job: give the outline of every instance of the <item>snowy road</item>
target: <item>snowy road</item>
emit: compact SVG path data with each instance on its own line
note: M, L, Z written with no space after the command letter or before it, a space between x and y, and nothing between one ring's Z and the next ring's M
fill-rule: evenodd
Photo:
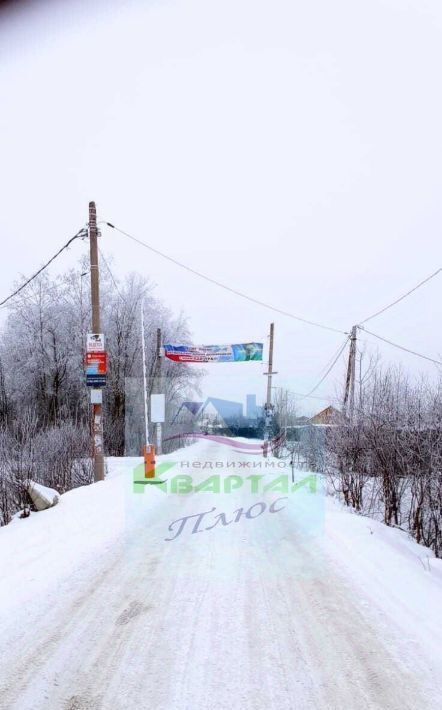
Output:
M315 492L305 485L286 497L282 491L250 492L250 483L236 488L229 494L203 491L177 496L148 486L142 495L132 493L131 465L120 460L112 462L113 475L109 481L65 495L59 507L8 526L0 535L0 561L7 566L0 593L1 623L0 707L5 710L125 710L138 707L153 710L290 710L382 710L421 710L439 707L442 639L440 567L426 570L418 555L424 549L408 542L403 534L340 511L336 503L326 501L319 486ZM261 460L210 442L203 442L166 458L178 464L165 475L188 474L201 481L214 474L246 476L265 473L240 464ZM217 508L201 522L201 531L191 534L196 518L187 521L177 537L178 523L169 531L169 524L185 516L193 516ZM289 472L270 468L260 485ZM214 516L224 513L228 523L242 507L238 521L225 525ZM231 466L215 468L215 463L229 459ZM256 506L248 518L244 513L260 501L266 510Z

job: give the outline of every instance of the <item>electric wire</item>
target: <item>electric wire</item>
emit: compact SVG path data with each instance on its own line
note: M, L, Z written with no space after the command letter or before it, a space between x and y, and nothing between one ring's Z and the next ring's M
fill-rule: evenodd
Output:
M87 234L87 229L83 227L58 250L43 266L28 279L18 288L12 293L0 302L0 307L4 307L6 303L16 296L49 266L63 251L69 247L72 242L79 238L84 238Z
M306 394L304 394L299 398L301 399L310 397L319 387L325 380L331 372L341 356L344 351L348 341L349 341L349 337L347 337L344 342L339 349L335 357L325 373L318 383Z
M283 310L262 301L229 286L198 271L175 259L109 222L103 221L107 226L113 229L156 254L193 274L234 294L251 302L266 308L280 314L315 327L330 331L344 334L348 336L348 332L310 320ZM361 321L357 326L364 330L363 324L383 313L399 303L439 274L442 270L442 268L441 267L397 299L383 308ZM427 360L436 364L441 364L440 362L428 356L423 355L370 332L367 329L366 332L391 345L409 353ZM329 375L330 370L327 370L325 377ZM334 360L331 370L333 369L335 362Z
M333 332L347 335L347 332L339 329L309 320L278 308L259 300L210 277L192 268L137 238L109 222L104 222L107 226L117 231L128 238L146 248L152 252L197 276L244 299L285 316L312 326Z
M393 342L384 337L374 333L368 330L359 324L358 328L364 332L392 346L404 351L408 353L429 361L437 365L442 365L442 362L407 348L403 346Z
M407 292L391 303L380 310L361 321L360 320L360 325L365 323L380 315L394 306L406 298L421 287L427 283L441 272L442 272L442 268L439 268L433 273Z
M342 404L341 400L335 397L323 397L316 395L307 395L297 392L292 392L293 395L302 399L309 397L307 398L318 400L337 403Z
M311 391L301 398L309 397L322 383L330 373L334 367L345 347L347 342L349 333L296 315L273 306L231 287L200 272L175 259L109 222L105 221L106 225L156 254L195 275L232 293L251 302L283 315L312 326L333 332L343 333L347 336L346 340L332 363L318 383ZM442 271L441 267L411 289L394 301L366 318L358 324L358 328L392 346L438 365L442 363L430 357L414 351L373 333L365 329L363 324L375 318L399 303L438 275Z
M224 284L194 269L153 247L109 222L104 222L107 226L119 232L128 238L174 264L197 276L242 298L280 314L309 325L333 332L342 333L347 336L344 343L333 358L331 364L326 366L326 371L319 381L307 394L293 393L301 399L310 398L327 400L332 398L313 397L313 394L326 379L337 363L349 340L348 332L301 317L273 306ZM397 299L383 308L361 321L357 326L359 330L403 351L421 358L440 366L442 362L398 344L380 335L366 329L364 324L390 309L441 273L442 268L441 267ZM0 307L4 307L7 303L21 292L34 280L66 249L77 239L86 237L88 232L87 227L83 227L72 237L37 271L12 293L0 302ZM122 301L126 302L119 289L109 265L101 249L98 249L118 295Z
M334 353L324 366L320 371L317 377L321 377L327 370L331 364L331 363L335 361L335 359L340 351L341 347L340 345L339 347ZM349 339L348 337L345 341L345 343L347 343Z
M328 376L336 364L348 341L348 332L304 318L278 308L246 294L204 274L186 265L109 222L104 221L105 224L135 242L172 263L201 278L255 304L259 305L280 314L309 325L333 332L344 333L347 337L345 343L340 348L337 354L323 376L314 388L308 394L298 395L302 398L310 397ZM436 364L442 364L438 361L428 356L416 352L373 333L365 329L363 324L389 310L438 275L442 271L441 267L397 299L383 308L358 323L358 328L392 346Z
M101 257L104 263L112 281L116 292L122 301L124 305L127 305L126 300L120 291L115 278L114 277L107 260L106 259L100 247L98 247L98 250Z

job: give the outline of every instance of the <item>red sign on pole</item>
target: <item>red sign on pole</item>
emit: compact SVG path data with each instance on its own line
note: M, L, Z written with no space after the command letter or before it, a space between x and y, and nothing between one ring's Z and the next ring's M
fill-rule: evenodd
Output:
M85 356L85 363L86 375L107 375L107 352L87 352Z

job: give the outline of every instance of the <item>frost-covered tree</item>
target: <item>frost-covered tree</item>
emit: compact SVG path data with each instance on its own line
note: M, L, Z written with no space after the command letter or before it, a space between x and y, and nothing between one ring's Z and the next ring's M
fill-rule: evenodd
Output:
M90 459L91 450L89 394L84 379L84 360L86 335L90 328L89 271L84 261L77 268L53 277L45 272L35 279L9 303L9 311L0 342L0 430L2 458L0 464L0 506L4 511L3 520L9 519L22 494L22 479L28 475L19 462L33 467L33 443L38 439L41 455L38 459L42 482L54 483L53 474L62 489L86 480L89 474L73 476L71 468L72 452L79 458ZM106 262L101 274L102 323L109 359L107 386L104 390L105 447L107 454L124 455L127 429L127 381L136 382L137 397L141 393L142 369L140 316L143 303L147 360L148 394L156 387L165 392L170 407L175 407L197 387L201 372L196 368L183 364L166 361L162 363L162 383L157 382L156 331L161 328L164 340L190 342L190 334L187 322L183 315L174 316L154 295L154 286L148 279L137 274L129 274L122 282L115 281ZM52 475L43 465L46 451L46 461L52 461ZM26 443L28 454L21 456L21 440ZM135 436L135 454L139 451L142 441Z

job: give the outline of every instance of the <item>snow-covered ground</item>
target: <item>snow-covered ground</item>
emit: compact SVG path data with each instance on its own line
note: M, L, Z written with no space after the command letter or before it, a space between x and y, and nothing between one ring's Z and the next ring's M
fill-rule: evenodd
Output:
M125 710L133 708L156 710L266 710L438 709L442 695L442 563L399 531L351 513L324 495L320 478L315 485L305 472L297 472L298 487L286 495L282 477L291 472L273 460L274 467L263 468L261 457L206 440L161 459L176 464L163 474L169 489L145 486L134 492L133 471L142 459L108 459L108 480L64 494L57 506L0 529L0 709L5 710ZM265 476L254 480L230 479L231 493L215 493L219 479L213 479L202 490L180 495L170 492L171 479L177 475L193 476L193 484L219 475L222 492L226 476ZM262 490L273 482L274 490Z

